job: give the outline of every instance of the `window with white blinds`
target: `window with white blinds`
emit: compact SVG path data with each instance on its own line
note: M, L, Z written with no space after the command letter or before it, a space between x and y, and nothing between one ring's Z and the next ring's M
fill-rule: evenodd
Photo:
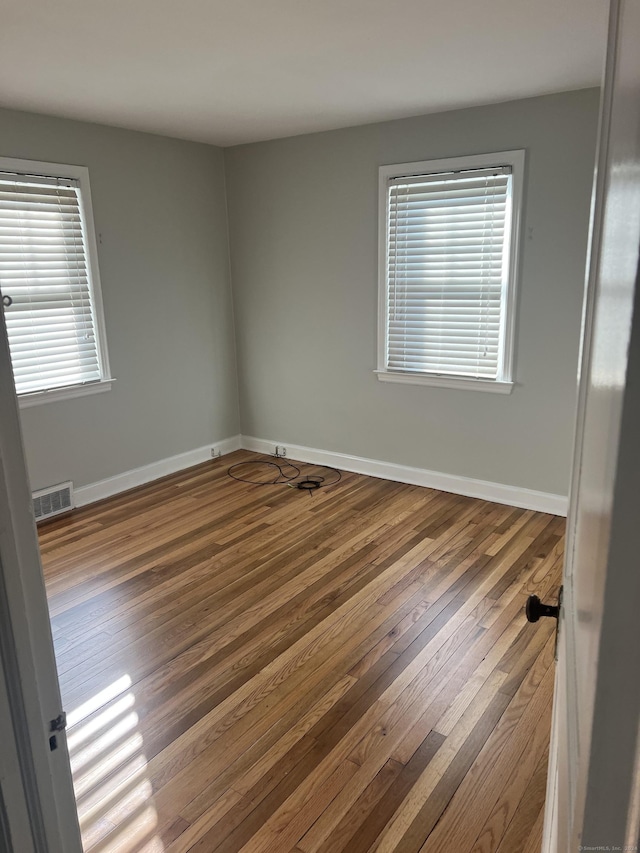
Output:
M407 173L400 167L383 167L381 194L385 201L381 217L385 223L381 307L384 321L380 371L386 380L398 374L401 380L441 378L510 384L512 335L508 334L512 320L514 271L513 228L514 173L521 159L505 155L505 161L486 167L456 158L453 169L443 169L443 162L408 165L426 167L424 171Z
M0 160L0 287L5 305L4 311L16 388L19 395L35 395L54 390L100 382L108 376L105 360L104 343L100 340L102 319L95 290L97 270L93 269L88 246L86 218L83 209L83 196L80 177L32 174L3 170ZM73 167L63 167L66 172L73 171Z

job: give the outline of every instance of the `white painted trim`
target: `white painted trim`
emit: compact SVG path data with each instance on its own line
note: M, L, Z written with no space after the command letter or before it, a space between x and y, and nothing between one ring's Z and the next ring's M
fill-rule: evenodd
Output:
M213 441L208 445L167 458L158 461L88 485L77 488L74 493L74 507L81 507L97 501L120 493L206 461L211 460L213 447L222 455L238 450L241 446L241 440L239 434L219 441Z
M426 373L403 373L383 370L374 371L379 381L388 383L415 384L462 390L472 390L506 395L510 394L514 386L513 382L462 377L449 376Z
M274 454L276 444L286 447L287 458L295 460L329 466L371 476L440 490L523 508L545 512L560 516L567 516L567 497L518 487L460 476L345 454L290 444L283 440L273 441L242 435L241 448L267 454Z
M18 402L20 409L41 405L45 403L63 400L100 393L111 390L114 379L106 379L94 382L40 391L18 396Z

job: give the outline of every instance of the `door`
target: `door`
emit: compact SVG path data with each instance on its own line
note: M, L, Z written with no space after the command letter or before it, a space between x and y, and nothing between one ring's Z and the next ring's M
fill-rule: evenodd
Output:
M603 94L584 320L575 449L568 521L563 604L560 617L553 730L543 850L547 853L571 853L580 849L638 850L638 724L640 709L640 508L640 316L637 285L640 238L640 6L639 0L613 0Z
M3 739L0 766L0 845L18 853L81 853L81 844L65 735L51 731L52 725L62 710L47 604L20 430L18 411L3 314L0 308L0 723Z
M29 853L34 853L35 847L26 792L21 782L20 763L2 663L0 660L0 726L3 732L10 732L12 736L4 738L0 755L0 851L8 851L15 849Z

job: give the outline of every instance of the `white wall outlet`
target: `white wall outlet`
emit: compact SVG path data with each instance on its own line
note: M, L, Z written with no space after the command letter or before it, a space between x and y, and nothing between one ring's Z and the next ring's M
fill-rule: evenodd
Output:
M216 458L220 458L222 455L221 451L217 448L212 446L211 451L211 458L215 459Z
M276 445L275 448L275 456L278 457L286 457L287 454L286 447L285 447L281 445Z

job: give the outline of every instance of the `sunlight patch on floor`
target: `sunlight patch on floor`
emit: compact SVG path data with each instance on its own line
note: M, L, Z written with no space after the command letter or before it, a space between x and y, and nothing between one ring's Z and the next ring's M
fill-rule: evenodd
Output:
M131 689L131 677L124 675L68 714L68 744L84 853L163 853L164 845L156 833L158 819L153 800L153 789L146 773L147 762L143 750L143 739L138 727L139 719L135 709L135 697Z

